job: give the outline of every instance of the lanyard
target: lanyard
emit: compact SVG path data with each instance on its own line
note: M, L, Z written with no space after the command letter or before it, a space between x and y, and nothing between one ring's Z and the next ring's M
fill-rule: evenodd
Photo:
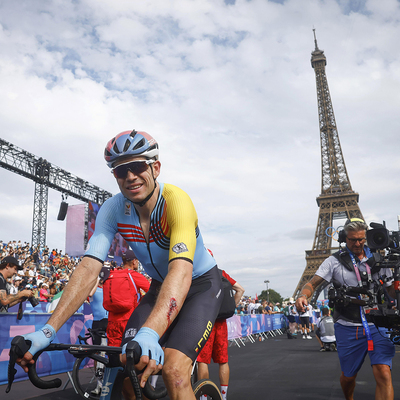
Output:
M360 306L360 314L363 327L364 328L367 339L368 347L368 351L372 351L374 350L374 346L373 342L372 337L368 323L366 319L364 310L362 306ZM350 252L350 255L354 268L356 274L359 287L363 287L360 272L355 259L354 255ZM368 277L368 282L371 282L372 280L371 272L370 268L368 264L366 264L366 268Z

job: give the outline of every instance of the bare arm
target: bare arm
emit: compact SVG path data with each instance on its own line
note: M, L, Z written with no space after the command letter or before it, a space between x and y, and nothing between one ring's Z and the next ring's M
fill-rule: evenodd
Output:
M92 297L96 291L98 286L99 280L98 278L95 284L89 294L89 297Z
M143 326L153 329L161 337L176 317L181 309L188 293L192 280L192 274L193 268L192 264L184 260L179 259L171 262L169 266L169 271L163 283L155 305L151 313Z
M7 292L4 290L0 290L0 301L1 305L6 306L10 306L10 307L21 302L26 298L31 297L34 293L30 290L25 289L21 291L16 294L11 294L7 295Z
M192 275L193 267L191 263L181 259L174 260L170 263L168 273L162 285L155 305L151 313L143 326L154 330L161 337L166 330L171 324L179 313L183 305L192 282ZM150 359L147 355L141 357L141 361L137 366L138 369L146 368L142 375L140 385L143 387L147 379L154 371L158 371L162 368L161 364L156 365L156 360Z
M245 290L237 281L232 287L235 292L235 293L234 297L236 306L238 306L238 305Z
M324 280L324 279L316 275L314 275L309 282L306 283L303 287L297 299L295 304L298 311L301 312L305 312L305 308L308 304L308 298L310 298L313 294L315 290Z
M74 313L82 304L97 281L98 276L102 267L102 263L101 262L89 257L84 257L75 270L65 288L58 304L55 310L47 323L51 325L57 332L61 327Z

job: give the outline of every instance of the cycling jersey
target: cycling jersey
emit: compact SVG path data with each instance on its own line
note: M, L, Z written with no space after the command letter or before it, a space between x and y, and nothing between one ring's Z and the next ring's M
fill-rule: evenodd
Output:
M204 247L203 240L198 225L197 213L189 196L182 190L172 185L159 183L160 189L156 205L151 215L150 221L149 238L147 243L140 223L139 216L132 202L126 198L120 193L106 201L101 207L96 219L95 231L89 242L88 250L84 254L105 261L115 233L119 232L128 243L143 266L147 274L158 281L163 281L167 275L169 262L176 259L185 259L193 264L193 279L199 277L216 265L215 260Z

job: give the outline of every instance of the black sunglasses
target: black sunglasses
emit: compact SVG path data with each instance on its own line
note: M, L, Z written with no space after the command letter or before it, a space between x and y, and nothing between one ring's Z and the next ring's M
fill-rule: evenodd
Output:
M111 172L113 173L115 177L120 179L124 179L127 177L128 171L130 171L134 174L137 175L142 173L145 172L150 164L154 163L154 160L135 160L117 166L117 167L113 168Z

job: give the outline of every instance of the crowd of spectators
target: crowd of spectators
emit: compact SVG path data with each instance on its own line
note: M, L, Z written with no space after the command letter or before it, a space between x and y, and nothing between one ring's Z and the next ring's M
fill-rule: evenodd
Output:
M235 311L235 314L239 315L254 314L272 314L283 313L283 309L279 302L275 303L264 300L253 299L248 296L243 296L240 302ZM285 306L285 304L282 305Z
M7 242L0 241L0 259L9 256L15 257L24 268L19 271L17 275L10 279L11 293L16 293L24 288L33 290L35 295L40 301L47 302L51 300L56 294L62 291L79 261L79 258L73 257L69 257L68 254L63 254L61 250L55 249L51 250L46 246L42 248L32 246L28 243L14 240Z
M45 302L50 301L52 297L63 290L75 268L78 264L81 258L68 256L68 254L63 254L62 250L54 249L50 250L48 246L44 246L43 248L30 246L30 243L13 240L14 241L4 242L0 239L0 259L9 256L15 257L24 268L15 276L10 280L12 294L24 288L32 289L39 300ZM282 309L279 303L275 303L252 299L250 296L243 296L239 304L236 309L235 314L239 315L252 314L266 314L281 313ZM115 262L106 262L105 265L116 267ZM139 272L149 278L144 272L140 265Z

